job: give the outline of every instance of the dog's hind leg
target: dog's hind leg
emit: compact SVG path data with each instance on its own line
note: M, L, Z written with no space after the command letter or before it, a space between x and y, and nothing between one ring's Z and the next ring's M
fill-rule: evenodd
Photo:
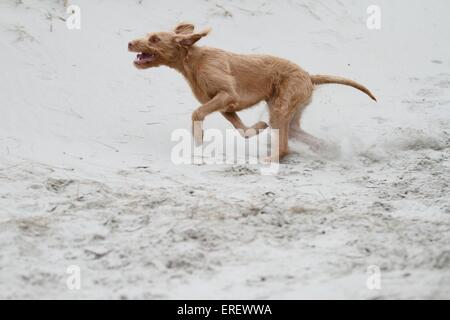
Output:
M282 96L276 98L269 102L269 120L271 129L271 134L273 135L271 139L271 153L270 157L266 159L272 162L278 162L285 156L289 153L288 145L289 123L291 117L290 112L291 107L292 103L290 103L291 97L286 97Z
M268 125L268 124L262 121L259 122L250 127L245 126L236 112L222 112L223 116L237 129L244 138L249 138L259 134L260 133L269 126Z
M290 136L291 136L295 139L309 146L309 147L312 151L317 152L326 147L326 143L325 141L314 136L308 133L301 129L292 129L291 127L290 132Z
M310 102L310 100L309 100L305 102L301 102L297 104L296 110L290 122L290 128L293 129L300 129L301 125L301 118L304 111L309 104Z
M310 101L313 89L311 82L306 81L304 73L299 73L283 80L277 87L275 91L275 95L267 101L269 107L270 127L275 130L275 146L271 145L271 161L277 161L277 158L281 159L289 153L288 144L288 139L290 132L290 126L294 117L299 124L302 110L297 114L299 104L300 105L305 105Z
M307 106L311 102L309 101L298 104L297 109L290 123L289 136L309 146L313 151L317 152L327 144L322 140L308 133L301 128L301 117L303 112Z

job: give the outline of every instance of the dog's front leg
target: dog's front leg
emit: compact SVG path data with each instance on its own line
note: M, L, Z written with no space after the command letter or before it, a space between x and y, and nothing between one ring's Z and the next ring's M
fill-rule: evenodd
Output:
M195 143L198 146L203 143L203 121L207 115L217 111L226 109L235 104L236 99L233 98L233 96L224 91L222 91L217 94L209 101L195 110L192 115L192 130Z
M260 133L265 129L268 127L267 123L260 121L250 127L245 126L236 112L222 112L223 116L238 130L242 137L247 138L245 139L250 138Z

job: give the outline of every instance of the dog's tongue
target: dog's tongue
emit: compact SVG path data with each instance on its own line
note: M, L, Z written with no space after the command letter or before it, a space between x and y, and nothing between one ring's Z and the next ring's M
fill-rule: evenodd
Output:
M137 54L137 56L135 60L136 63L141 64L139 63L144 63L149 62L153 60L155 56L154 54L146 53L139 53L141 54Z

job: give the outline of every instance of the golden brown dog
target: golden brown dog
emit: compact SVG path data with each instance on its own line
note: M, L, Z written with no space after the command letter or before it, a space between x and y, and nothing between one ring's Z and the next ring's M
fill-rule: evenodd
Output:
M139 70L164 65L179 71L187 80L195 96L202 105L193 112L192 117L194 138L197 144L201 144L203 139L202 122L206 116L214 112L220 112L247 138L269 127L265 122L259 122L250 127L244 125L236 112L246 109L264 100L268 103L270 128L278 129L279 144L272 151L271 159L276 162L288 153L288 136L299 139L313 148L318 148L321 141L302 130L300 126L301 114L310 102L315 85L330 83L348 85L360 90L376 100L367 88L351 80L339 77L324 75L310 75L294 63L284 59L266 55L247 55L231 53L220 49L195 46L196 42L207 35L209 31L195 32L193 24L181 23L171 32L162 32L150 33L145 37L129 42L128 51L139 52L133 63Z

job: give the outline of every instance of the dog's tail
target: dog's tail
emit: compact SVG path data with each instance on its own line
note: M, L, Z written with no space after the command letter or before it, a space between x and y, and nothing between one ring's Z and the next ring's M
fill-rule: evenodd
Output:
M377 100L373 94L364 86L352 80L341 77L336 76L324 75L311 75L311 80L315 85L328 84L332 84L332 83L345 85L353 87L365 93L372 99L377 102Z

